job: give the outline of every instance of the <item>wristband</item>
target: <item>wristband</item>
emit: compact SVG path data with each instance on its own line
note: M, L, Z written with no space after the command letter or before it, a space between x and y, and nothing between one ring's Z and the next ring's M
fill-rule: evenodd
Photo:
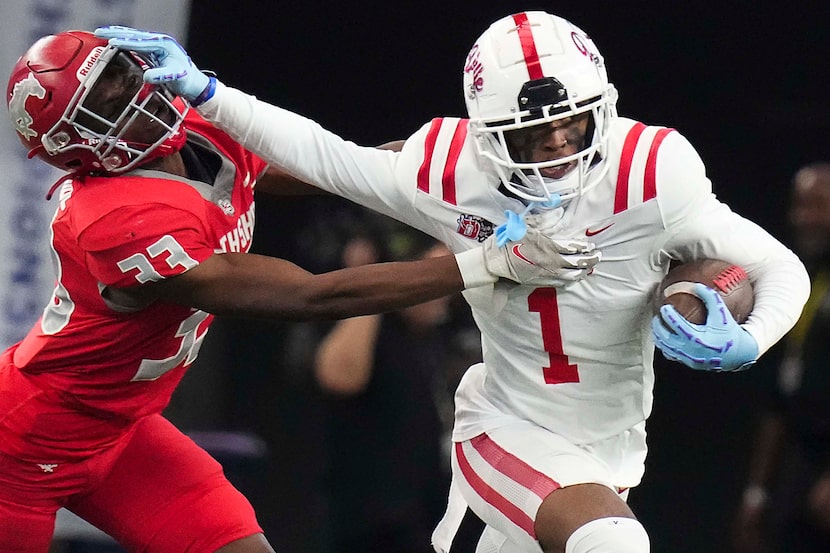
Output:
M460 253L454 256L463 280L465 289L473 288L494 283L499 279L488 271L484 262L484 255L481 247L477 247Z
M190 102L191 106L196 107L213 97L216 90L217 84L217 80L215 76L209 74L209 80L207 85L203 91L195 98Z

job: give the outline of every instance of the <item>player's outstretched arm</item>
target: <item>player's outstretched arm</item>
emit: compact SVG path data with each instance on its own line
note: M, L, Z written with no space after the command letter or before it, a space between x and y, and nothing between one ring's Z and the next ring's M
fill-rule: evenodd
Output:
M270 166L264 174L257 179L256 190L271 195L282 196L330 195L329 193L297 178L280 168L275 166ZM401 150L405 141L403 140L393 141L377 146L377 149L396 151L396 152Z
M450 255L428 260L400 263L384 263L351 268L315 275L286 260L252 254L229 254L214 255L186 273L152 285L160 298L225 316L299 320L336 319L394 310L460 291L466 286L454 256Z
M598 252L593 252L591 245L548 238L531 227L523 238L498 248L495 235L476 248L457 254L415 261L366 265L315 275L285 260L253 254L216 254L181 275L120 292L132 296L137 300L160 299L204 310L219 315L262 318L309 319L334 319L395 310L470 288L494 283L500 279L536 286L562 286L584 277L600 258Z

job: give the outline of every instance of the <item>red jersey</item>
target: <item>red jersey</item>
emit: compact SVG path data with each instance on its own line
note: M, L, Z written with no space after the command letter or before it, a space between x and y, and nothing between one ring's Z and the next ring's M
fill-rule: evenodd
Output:
M142 168L118 177L87 177L64 182L52 227L52 253L56 271L56 289L42 316L22 342L11 347L3 357L21 371L19 381L42 392L40 400L62 416L50 425L37 416L0 418L0 448L25 453L33 446L85 454L108 444L139 417L163 411L188 366L194 361L213 317L209 313L161 301L146 306L126 304L116 290L179 275L218 252L244 252L250 248L254 225L254 183L267 166L262 160L242 148L191 110L186 120L189 147L208 167L212 182L192 180ZM10 379L0 380L0 414L9 398L22 399L15 389L8 389ZM15 369L9 366L0 366L0 371Z

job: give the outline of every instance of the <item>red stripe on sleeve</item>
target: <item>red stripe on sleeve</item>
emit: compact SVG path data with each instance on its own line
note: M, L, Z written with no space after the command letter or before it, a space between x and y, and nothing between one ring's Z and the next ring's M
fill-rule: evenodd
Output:
M451 204L456 205L456 179L455 177L457 164L467 135L469 120L463 119L458 123L451 141L446 164L442 176L442 184L443 200Z
M656 197L656 167L657 153L660 146L665 137L675 129L666 128L658 131L655 136L650 147L645 169L643 198L643 202Z
M431 163L438 135L443 119L440 118L433 119L425 140L424 159L418 171L417 178L417 185L419 190L429 193L429 180Z
M456 458L462 473L467 481L476 493L486 502L491 505L520 528L527 532L531 537L536 538L534 525L534 521L523 511L490 486L474 471L465 455L462 443L455 443Z
M646 126L642 123L636 123L629 131L624 142L621 156L616 188L614 206L614 214L619 213L628 208L628 200L629 180L632 163L637 143Z
M544 77L541 67L539 58L529 21L526 13L518 13L513 16L517 29L523 54L528 71L530 80L535 80Z

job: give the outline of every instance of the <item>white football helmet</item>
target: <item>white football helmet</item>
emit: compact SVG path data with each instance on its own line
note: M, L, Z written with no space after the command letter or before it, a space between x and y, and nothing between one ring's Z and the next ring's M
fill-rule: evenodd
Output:
M597 184L608 170L608 164L604 163L610 126L616 115L617 91L608 79L603 59L593 42L582 30L563 18L543 12L523 12L497 20L477 40L466 59L463 79L465 99L470 121L470 130L475 138L479 154L491 163L508 190L527 201L546 203L565 203ZM511 131L549 124L584 113L590 114L585 140L576 153L557 159L534 161L519 159L510 144ZM544 175L540 170L561 167L559 179Z

